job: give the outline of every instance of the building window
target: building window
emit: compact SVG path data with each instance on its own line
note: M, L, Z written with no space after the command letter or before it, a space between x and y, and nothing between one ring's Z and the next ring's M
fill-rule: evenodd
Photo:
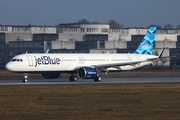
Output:
M122 32L124 34L129 34L129 29L123 29Z
M36 34L33 36L35 41L41 41L46 40L47 41L56 40L58 38L58 34Z
M4 26L1 26L1 31L4 31Z
M44 43L39 43L39 47L43 47L44 45Z
M57 40L58 39L58 35L53 35L53 40Z
M5 27L5 31L8 31L8 27Z
M132 41L142 41L144 37L144 35L132 35Z
M73 28L71 28L70 27L69 32L73 32Z
M74 28L74 32L77 32L77 28Z
M48 48L51 47L51 43L47 43L47 46Z
M49 40L50 36L45 35L44 38L44 40Z
M100 41L100 48L105 48L105 42L104 41Z
M5 35L4 34L0 34L0 39L3 40L5 39Z
M18 47L18 43L14 43L14 47Z
M39 47L37 42L34 42L34 47Z
M11 50L9 53L10 56L13 56L14 54L13 50L12 52Z
M5 55L4 51L0 51L0 55L3 56Z
M81 32L85 32L84 28L81 28Z
M103 32L107 33L108 31L108 29L107 28L103 28L102 27L101 32Z
M25 31L29 31L29 27L28 29L26 26Z
M29 42L29 47L33 47L33 43L31 42Z
M42 36L36 36L36 39L39 40L43 40Z
M68 32L68 28L64 28L64 32Z
M180 36L177 36L177 41L180 41Z
M23 44L23 42L19 42L19 47L24 47Z
M28 47L28 43L26 42L24 42L24 47Z
M174 30L167 30L167 34L173 34L174 32Z
M9 43L9 47L14 47L13 44L14 43Z
M87 32L98 32L98 28L87 28Z

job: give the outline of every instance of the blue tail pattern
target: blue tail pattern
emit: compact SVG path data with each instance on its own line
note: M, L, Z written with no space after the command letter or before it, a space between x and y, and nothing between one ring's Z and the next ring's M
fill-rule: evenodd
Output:
M154 44L156 31L157 27L150 27L147 32L143 39L143 40L138 47L135 52L132 53L134 54L147 54L152 55L152 52L154 48Z

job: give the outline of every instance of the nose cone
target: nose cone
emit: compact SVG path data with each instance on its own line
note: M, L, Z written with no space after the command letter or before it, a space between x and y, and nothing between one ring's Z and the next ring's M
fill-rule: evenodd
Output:
M6 69L10 71L14 71L14 67L15 67L12 63L8 62L5 66Z
M8 62L5 66L6 69L9 70L10 70L10 64Z

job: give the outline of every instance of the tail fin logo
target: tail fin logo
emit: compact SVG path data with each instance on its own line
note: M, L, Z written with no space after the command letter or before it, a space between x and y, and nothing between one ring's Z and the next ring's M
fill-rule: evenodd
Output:
M154 44L156 31L156 27L150 27L147 32L142 41L134 53L135 54L152 54L152 52L154 48Z
M148 44L145 45L144 46L143 44L142 49L151 49L153 47L148 45Z

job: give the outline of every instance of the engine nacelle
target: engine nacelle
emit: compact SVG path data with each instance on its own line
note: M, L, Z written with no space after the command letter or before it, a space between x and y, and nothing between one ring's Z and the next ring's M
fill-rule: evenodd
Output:
M42 73L42 77L46 79L55 79L59 77L60 75L60 73Z
M79 77L83 78L84 79L93 79L97 78L98 72L96 69L97 68L85 67L81 67L83 68L79 68L78 73Z

